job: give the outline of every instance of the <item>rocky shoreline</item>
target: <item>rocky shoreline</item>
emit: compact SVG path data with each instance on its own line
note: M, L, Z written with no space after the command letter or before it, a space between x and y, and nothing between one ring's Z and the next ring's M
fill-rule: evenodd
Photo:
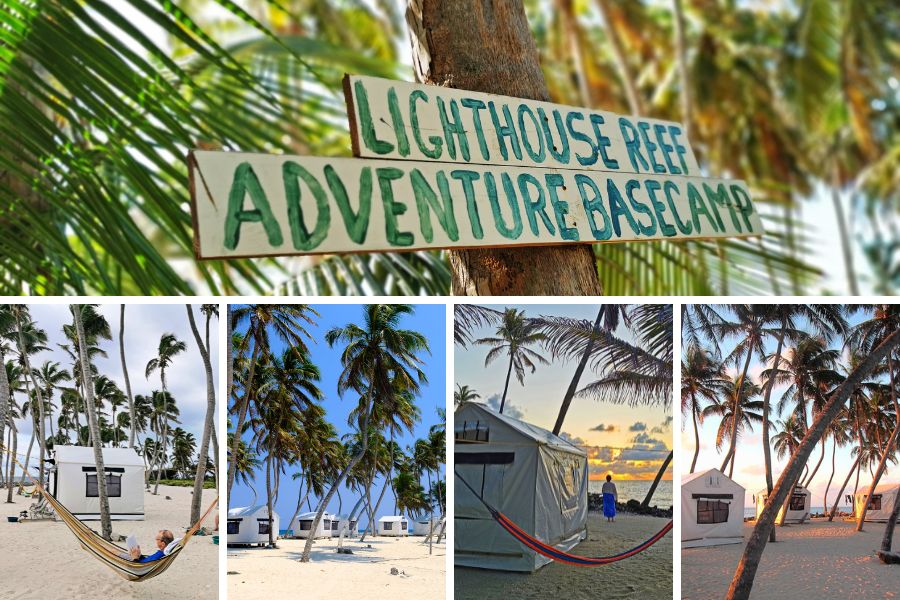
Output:
M624 512L649 516L672 519L673 514L673 508L664 509L656 506L650 506L646 508L642 508L640 502L632 498L625 503L616 502L616 508L617 512ZM602 494L596 493L588 493L588 505L589 511L597 511L602 512Z

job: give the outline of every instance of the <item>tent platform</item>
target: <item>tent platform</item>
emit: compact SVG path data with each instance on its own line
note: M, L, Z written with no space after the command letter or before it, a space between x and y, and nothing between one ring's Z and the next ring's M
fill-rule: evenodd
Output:
M708 547L713 546L735 544L743 543L743 537L729 537L725 538L710 538L691 540L682 541L681 544L682 549L689 548Z

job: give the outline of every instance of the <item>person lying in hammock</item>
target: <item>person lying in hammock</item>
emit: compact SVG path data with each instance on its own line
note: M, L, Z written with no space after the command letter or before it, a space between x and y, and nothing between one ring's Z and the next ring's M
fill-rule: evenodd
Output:
M158 550L149 556L142 556L140 546L135 546L131 548L129 552L132 561L144 563L155 561L161 559L165 556L164 550L174 541L174 534L169 530L160 530L155 539Z

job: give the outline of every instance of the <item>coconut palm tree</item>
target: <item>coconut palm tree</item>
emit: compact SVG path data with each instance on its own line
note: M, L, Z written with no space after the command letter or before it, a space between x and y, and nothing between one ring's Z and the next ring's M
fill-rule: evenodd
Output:
M255 450L242 440L238 441L236 454L229 454L228 462L235 464L235 478L240 484L250 488L254 495L254 501L250 504L255 504L258 495L253 485L255 478L255 474L262 464ZM229 451L235 446L232 439L233 433L228 431L228 445Z
M44 461L47 448L47 439L45 431L45 404L41 387L38 383L29 359L29 354L42 350L47 339L46 333L36 327L30 318L27 305L11 305L11 310L16 323L17 345L20 360L24 366L26 382L26 393L30 396L29 384L34 389L38 410L39 474L39 480L43 485L45 469Z
M367 452L372 406L382 403L392 403L398 389L405 389L414 394L419 394L420 384L427 381L426 373L419 367L422 363L421 353L429 351L427 339L420 333L399 327L402 317L413 312L411 305L375 304L364 306L363 327L353 323L327 331L326 340L331 347L341 342L344 346L341 359L343 368L338 381L338 392L341 396L351 389L365 401L365 409L360 412L360 420L356 425L362 433L361 448L349 461L322 501L312 525L313 529L317 528L325 508L348 474ZM300 562L308 562L313 540L308 538Z
M213 379L211 359L209 349L209 319L212 313L211 309L207 312L206 327L206 342L201 338L194 318L192 306L187 303L186 308L189 322L204 368L206 387L207 404L193 489L191 512L191 522L196 522L200 517L203 483L207 469L210 442L214 426L216 401L215 396L215 385Z
M124 335L125 329L125 306L124 302L120 307L119 338L120 361L122 369L125 386L125 394L128 402L129 410L129 421L130 425L129 430L128 447L135 448L135 439L136 433L135 429L136 417L134 409L134 399L132 393L125 355Z
M5 355L8 351L5 340L11 335L15 328L15 318L9 304L0 304L0 368L0 404L0 444L4 438L4 433L10 410L12 403L12 398L10 384L5 367L6 363ZM7 502L11 502L11 491Z
M9 439L4 446L11 452L9 453L4 452L7 464L3 471L6 475L7 485L7 503L12 503L12 491L14 484L15 461L13 459L17 453L18 431L15 420L25 417L24 412L18 405L15 399L15 393L22 393L25 389L22 368L11 359L0 365L0 370L4 371L0 376L5 378L8 384L9 393L9 403L6 415L6 420L9 427ZM35 429L32 423L32 434ZM4 344L0 338L0 345ZM22 478L26 475L23 471ZM1 437L0 443L3 443Z
M192 466L192 457L196 449L196 439L193 433L187 431L179 427L172 429L172 464L176 473L180 473L181 477L185 479L189 478L189 472ZM204 475L206 473L201 471Z
M829 426L826 435L831 438L832 444L832 467L830 476L824 492L823 507L826 512L828 509L828 493L836 471L836 451L838 447L844 447L851 443L852 439L851 434L852 428L849 421L849 413L845 408ZM843 491L843 487L837 494L838 501Z
M681 388L681 406L682 414L691 413L694 432L695 448L689 473L694 473L700 449L699 429L698 422L702 424L704 403L710 404L716 402L718 398L727 394L730 383L727 377L722 364L715 361L709 351L696 344L691 344L685 353L682 363Z
M501 323L496 330L497 337L488 337L475 340L476 344L490 345L491 349L485 357L485 367L489 366L494 360L504 354L509 355L509 363L499 409L501 415L505 405L511 375L514 369L520 385L524 385L525 368L531 369L532 374L536 369L536 363L545 365L550 364L545 358L528 347L545 341L546 336L538 330L529 320L524 317L524 311L513 308L507 308L504 312Z
M319 314L307 305L291 305L258 304L232 307L230 324L235 328L246 320L247 326L246 334L228 342L237 341L239 345L231 349L231 355L250 355L243 387L244 394L237 398L233 387L230 394L233 401L229 412L237 415L236 430L243 431L243 425L251 404L255 401L253 396L255 371L258 363L271 349L271 336L285 344L299 354L308 351L305 340L312 339L304 326L314 324L313 317ZM230 493L234 479L234 469L229 465L228 481L227 486ZM231 452L236 455L239 436L235 436ZM247 352L252 345L252 351Z
M152 476L152 470L156 470L157 489L162 475L162 471L170 458L167 453L168 445L168 438L170 437L169 424L180 424L178 417L180 413L176 400L170 393L157 390L152 392L150 399L152 411L150 417L149 430L156 435L153 446L154 453L148 456L151 468L147 473L148 486ZM158 492L154 490L154 495Z
M734 470L736 442L744 430L752 431L754 424L762 423L762 401L754 399L759 397L762 389L748 378L737 375L731 379L728 391L721 397L703 409L703 418L714 416L720 419L716 437L716 449L721 450L725 443L729 443L729 454L721 469L723 473L730 463L729 478Z
M86 394L85 401L88 422L90 429L96 467L102 536L107 540L111 540L112 535L107 489L107 478L101 446L101 437L99 423L94 396L94 387L92 382L88 381L85 387ZM89 338L83 323L83 305L70 305L78 344L82 373L91 373L86 348ZM40 394L37 401L41 402Z
M454 404L457 405L463 402L475 401L481 397L476 391L468 386L456 383L457 390L454 391Z
M166 371L172 364L175 357L186 350L186 344L171 333L162 333L157 350L157 355L148 362L145 369L145 376L148 380L154 372L159 371L163 400L167 400L167 392ZM168 434L167 408L163 407L162 431L161 435L162 443L161 451L165 453ZM158 490L162 464L157 461L157 476L156 485L153 493L157 494Z

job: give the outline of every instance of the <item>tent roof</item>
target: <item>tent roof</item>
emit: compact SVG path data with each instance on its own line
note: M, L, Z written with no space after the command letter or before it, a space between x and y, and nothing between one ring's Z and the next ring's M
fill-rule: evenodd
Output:
M705 476L711 473L717 474L729 482L743 489L745 489L732 479L722 473L719 469L712 468L706 470L693 473L682 477L681 482L682 486L690 482Z
M72 464L95 465L94 448L87 446L54 446L56 464ZM105 466L132 466L144 468L144 464L142 459L133 448L102 448L102 454Z
M239 507L228 510L228 518L237 517L252 516L260 512L267 512L267 507L264 505L257 505L259 506L245 507ZM278 515L273 512L273 518Z
M794 488L793 493L801 493L811 495L811 492L806 488L797 484ZM768 488L764 488L755 494L757 495L768 495Z
M297 520L314 520L317 514L316 512L309 512L307 513L303 513L297 516ZM325 512L322 517L324 519L333 519L335 515Z
M585 456L587 455L585 451L547 430L521 420L497 412L483 404L475 402L463 402L458 406L456 413L465 408L473 408L483 412L488 416L501 422L521 435L530 439L539 444L546 445L560 450Z
M397 522L403 520L407 520L406 517L402 516L387 515L380 518L379 517L379 522L383 521L388 522Z
M874 493L882 494L900 488L900 483L889 483L880 485L875 487ZM868 485L864 489L861 485L856 494L857 496L866 495L868 492Z

